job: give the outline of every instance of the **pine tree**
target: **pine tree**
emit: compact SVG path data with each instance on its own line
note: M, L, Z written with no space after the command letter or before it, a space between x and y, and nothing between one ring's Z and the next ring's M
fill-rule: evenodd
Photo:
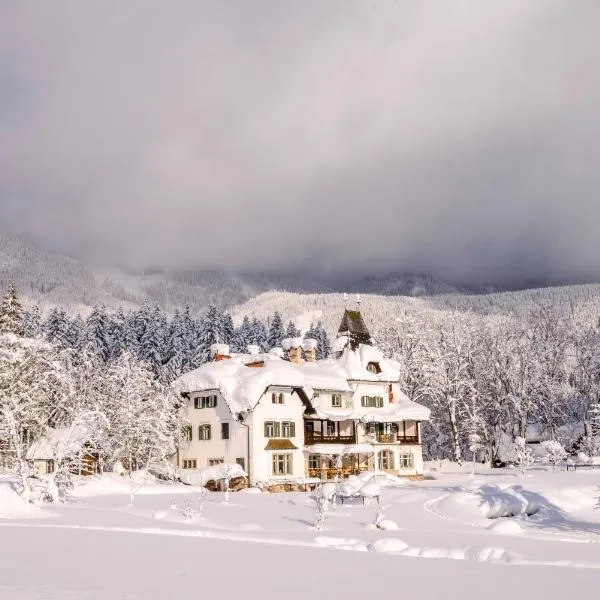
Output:
M70 321L67 320L66 338L65 339L69 347L80 350L84 344L86 324L79 314L75 318Z
M44 326L45 336L47 341L61 348L66 348L70 347L69 334L68 336L69 321L65 311L55 307L50 312Z
M38 305L33 305L30 310L24 313L23 321L24 329L24 336L33 339L41 339L43 336L43 326L42 326L40 309Z
M276 311L270 324L269 330L266 341L266 350L276 347L280 347L285 334L284 332L282 319L280 313Z
M220 335L220 340L225 344L230 345L233 343L235 332L233 321L231 314L224 312L221 317L221 321L222 325Z
M23 310L19 300L16 289L13 283L9 283L7 292L0 303L0 333L11 333L21 337L24 333Z
M296 338L301 336L301 333L296 326L295 323L290 320L287 327L285 335L286 338Z
M319 360L328 358L331 352L331 347L329 339L325 329L319 321L318 325L317 352L317 358Z
M151 367L156 375L162 365L162 359L164 352L164 338L163 329L164 323L162 311L157 304L153 309L144 331L140 340L138 356Z
M251 323L249 334L249 344L258 345L261 349L266 350L267 340L267 331L265 326L263 322L259 320L255 317Z
M110 352L108 324L108 318L104 307L95 306L92 310L86 321L85 340L85 346L89 352L105 363L109 358Z
M222 328L221 316L215 305L210 305L208 309L201 321L200 329L198 339L197 347L192 360L194 367L197 367L209 361L211 357L211 346L216 343L220 342L220 332Z
M244 316L242 323L235 331L234 337L232 343L232 352L237 353L247 353L247 346L251 343L252 327L248 316Z
M123 352L127 350L126 345L126 332L127 322L122 307L119 307L116 313L110 316L109 315L108 325L110 344L109 355L111 360L118 358Z

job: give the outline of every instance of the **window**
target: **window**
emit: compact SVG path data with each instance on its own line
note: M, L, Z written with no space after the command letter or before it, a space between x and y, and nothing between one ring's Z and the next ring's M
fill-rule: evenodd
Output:
M217 395L211 395L207 396L196 397L194 400L194 408L196 409L209 408L213 408L217 406Z
M210 424L206 424L204 425L200 425L199 428L199 437L198 439L202 441L206 441L211 439L211 426Z
M326 435L329 436L335 436L336 434L336 429L335 422L331 421L327 421L326 424Z
M401 454L399 458L399 468L414 468L414 462L413 455L411 454Z
M182 464L182 468L185 469L196 469L197 467L197 460L195 459L183 459Z
M308 466L309 470L316 470L320 469L320 456L316 454L309 454L308 459Z
M187 426L183 428L182 433L182 440L184 441L191 442L193 438L193 433L192 426Z
M229 423L221 423L221 435L222 439L227 440L229 439Z
M208 459L208 466L213 466L224 463L224 459L222 458L210 458L212 459Z
M280 437L280 423L272 421L266 421L264 424L264 436L268 438Z
M379 470L392 470L394 467L393 452L390 450L382 450L379 454Z
M46 465L46 473L49 474L54 473L55 469L55 464L54 460L50 459L48 459Z
M363 407L376 408L383 408L383 397L379 396L361 396L361 404Z
M272 403L275 404L283 404L284 402L284 394L280 392L280 393L273 392L272 395Z
M331 403L332 407L342 407L342 398L341 394L332 394L332 399Z
M291 437L295 437L295 422L291 421L285 421L281 423L281 431L282 429L281 437L287 438Z
M285 454L274 454L272 458L273 475L290 475L293 473L292 464L292 453L287 453Z
M236 464L240 465L245 472L245 458L241 457L237 458L236 459Z
M381 369L378 362L371 362L367 364L367 371L371 373L377 374L381 372Z

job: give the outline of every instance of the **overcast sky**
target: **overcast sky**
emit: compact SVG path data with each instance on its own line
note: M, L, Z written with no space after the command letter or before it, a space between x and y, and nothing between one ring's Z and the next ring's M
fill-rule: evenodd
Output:
M450 0L236 0L52 2L0 0L0 227L9 232L30 237L46 247L103 262L140 265L252 268L307 265L363 271L420 270L451 280L488 282L539 277L557 279L600 278L600 2L596 0Z

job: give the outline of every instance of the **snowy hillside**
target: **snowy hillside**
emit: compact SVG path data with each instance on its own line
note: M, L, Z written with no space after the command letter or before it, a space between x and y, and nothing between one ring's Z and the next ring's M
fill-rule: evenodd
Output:
M450 310L455 310L483 315L507 314L524 315L535 306L546 303L569 311L576 307L593 315L597 314L600 304L600 284L586 284L588 285L567 286L529 290L476 295L472 294L452 294L422 297L394 296L361 294L361 310L367 322L382 329L405 313L428 313L432 316ZM300 329L307 329L312 323L321 322L330 335L336 332L345 305L344 294L298 294L286 292L266 292L233 309L234 319L238 321L245 315L265 320L277 311L281 313L284 321L293 320ZM348 306L355 306L355 298L352 294L348 299Z
M412 296L456 292L457 288L424 275L399 274L365 278L361 276L332 277L304 273L255 271L240 273L215 270L196 270L144 273L133 273L117 267L93 267L81 261L55 253L46 252L30 243L9 235L0 235L0 289L6 289L8 281L14 281L26 305L35 303L45 307L60 305L72 312L87 314L93 305L103 304L110 310L122 306L126 309L138 306L145 300L157 303L168 312L188 304L195 313L210 304L227 307L242 303L262 293L274 290L286 290L299 293L323 293L343 291L357 291L391 295L404 294Z

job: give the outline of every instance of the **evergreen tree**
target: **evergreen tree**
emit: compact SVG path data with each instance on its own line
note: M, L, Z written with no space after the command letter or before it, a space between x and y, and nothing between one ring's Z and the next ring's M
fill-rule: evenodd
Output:
M249 335L249 344L253 344L259 346L261 349L266 350L267 335L267 331L265 326L263 322L259 320L255 317L252 321L250 328Z
M266 350L270 350L272 348L281 346L281 343L285 335L282 319L280 313L276 311L270 324L269 330L266 341Z
M322 359L328 358L331 353L331 345L326 331L320 321L318 324L318 332L319 336L317 339L318 343L317 348L317 359L321 360Z
M22 306L18 298L17 292L13 282L9 283L7 292L0 303L0 333L11 333L22 337L24 333L23 312Z
M144 331L140 340L139 350L138 354L139 358L149 364L155 374L158 374L159 370L162 365L162 359L164 351L164 339L163 328L165 320L160 308L157 304L153 309Z
M222 324L220 338L223 344L227 344L231 346L234 340L235 333L233 321L231 314L227 313L222 313L221 320Z
M211 346L216 343L220 342L220 332L222 328L221 316L215 305L210 305L201 322L197 346L192 361L195 368L209 361L211 357Z
M122 307L119 307L116 313L109 317L109 322L110 352L110 359L114 360L127 350L126 345L126 333L127 321L124 313Z
M65 340L69 347L80 350L84 344L86 324L79 314L73 320L67 320L67 327Z
M43 326L42 326L40 309L38 305L33 305L30 310L24 313L23 321L24 329L24 336L29 338L40 339L43 337Z
M285 335L286 338L296 338L301 336L301 332L296 327L295 323L290 320L287 327Z
M95 306L92 310L86 321L86 325L84 341L86 349L94 356L105 363L109 358L110 352L110 343L108 327L108 318L106 312L105 307L101 307Z
M54 307L50 312L46 321L44 324L44 330L47 341L61 348L66 348L70 347L69 335L68 334L69 322L65 310Z
M242 324L236 329L232 343L232 352L237 353L247 353L247 346L251 343L252 327L247 314L243 319Z

